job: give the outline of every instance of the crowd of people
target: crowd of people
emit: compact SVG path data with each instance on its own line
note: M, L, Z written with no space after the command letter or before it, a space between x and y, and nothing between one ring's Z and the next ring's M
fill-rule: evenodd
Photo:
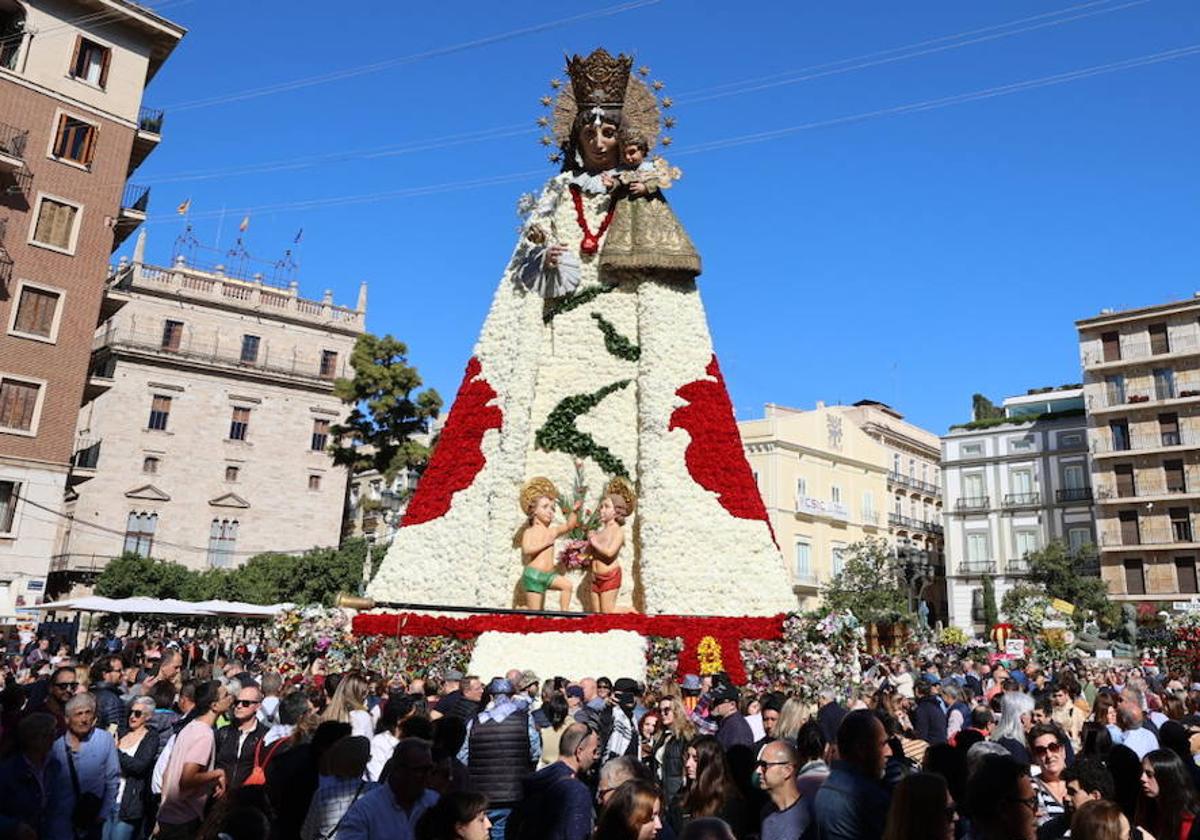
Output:
M0 702L0 838L302 840L610 840L639 838L813 840L1200 840L1200 686L1188 675L1078 660L1054 663L917 656L864 657L861 683L828 687L811 703L783 691L758 694L733 686L723 673L644 685L630 678L542 679L527 669L485 678L453 671L422 679L357 670L330 674L318 659L302 674L280 675L257 646L106 637L77 652L44 639L8 653Z

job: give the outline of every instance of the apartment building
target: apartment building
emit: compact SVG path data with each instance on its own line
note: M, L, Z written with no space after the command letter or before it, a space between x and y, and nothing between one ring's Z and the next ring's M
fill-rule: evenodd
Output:
M331 425L344 416L345 407L332 391L335 378L353 375L348 360L365 323L365 284L354 308L335 305L328 291L320 300L300 297L297 282L275 287L259 277L234 277L219 267L202 270L179 255L169 268L144 264L144 237L130 262L117 266L107 290L125 303L97 330L66 507L69 519L51 566L50 588L57 594L82 590L111 558L126 551L177 561L195 569L229 567L259 552L296 550L339 544L347 478L328 453Z
M904 420L904 415L887 404L871 400L862 400L838 411L884 447L888 464L888 528L894 542L898 561L906 576L913 584L914 597L918 597L928 605L930 623L948 622L947 591L945 573L942 490L940 473L941 445L936 434Z
M54 550L78 413L86 382L93 332L107 314L101 307L110 254L145 218L149 192L126 181L161 140L162 113L143 106L143 91L186 32L183 28L148 9L123 0L0 0L0 622L44 598L48 563Z
M820 586L841 570L845 548L870 536L888 538L885 504L890 497L887 477L889 462L885 448L844 415L842 409L818 403L812 411L766 404L763 418L738 423L743 444L770 517L776 540L789 562L792 586L801 610L816 607Z
M1057 539L1072 550L1080 574L1098 574L1094 548L1096 539L1087 445L1087 420L1084 414L1084 389L1078 385L1038 390L1003 400L1004 417L978 420L954 428L941 439L949 606L951 623L968 631L983 631L983 578L992 578L998 605L1006 592L1029 574L1028 555Z
M1190 300L1116 312L1110 311L1077 322L1087 404L1089 437L1092 454L1092 479L1096 490L1102 574L1114 599L1134 601L1193 600L1198 592L1196 563L1200 550L1196 519L1200 493L1200 296Z

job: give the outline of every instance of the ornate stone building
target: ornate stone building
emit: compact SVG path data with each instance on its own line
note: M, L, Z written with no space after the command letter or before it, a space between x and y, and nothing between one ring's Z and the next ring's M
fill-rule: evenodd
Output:
M299 297L297 283L282 287L189 266L181 256L170 268L147 265L140 260L145 241L139 241L133 263L120 265L109 282L108 294L126 301L96 332L87 399L78 421L78 444L67 505L68 521L52 564L52 589L61 593L87 581L121 551L135 551L201 568L230 566L263 551L295 551L339 544L347 471L333 465L327 450L330 427L346 410L332 392L334 378L351 375L349 360L356 339L364 330L366 295L365 284L354 308L335 305L328 291L320 301Z
M44 597L47 570L61 522L64 489L74 449L76 417L85 391L93 332L117 301L105 298L104 286L110 255L145 218L150 191L125 182L162 139L163 113L142 104L143 91L184 35L184 29L147 8L119 0L0 0L0 623Z

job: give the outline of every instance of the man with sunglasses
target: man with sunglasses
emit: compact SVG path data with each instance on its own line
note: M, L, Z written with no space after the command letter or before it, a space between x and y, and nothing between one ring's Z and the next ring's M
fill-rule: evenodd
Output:
M78 683L74 667L64 665L54 670L49 679L46 693L40 701L32 704L23 714L28 715L39 712L49 714L54 717L56 724L56 734L61 737L67 730L66 703L78 692Z
M257 718L263 698L263 693L257 685L251 685L238 690L232 709L232 722L216 731L216 766L225 773L227 789L233 790L241 786L253 770L256 747L270 729Z
M767 793L772 807L763 817L760 836L761 840L800 840L808 825L808 812L799 805L801 799L796 780L799 761L796 750L786 741L776 740L768 743L761 749L756 760L754 778L759 788Z
M123 732L127 724L124 704L120 695L120 687L123 670L123 663L119 657L103 656L96 660L90 668L91 691L96 698L97 712L97 727L115 734L118 728Z

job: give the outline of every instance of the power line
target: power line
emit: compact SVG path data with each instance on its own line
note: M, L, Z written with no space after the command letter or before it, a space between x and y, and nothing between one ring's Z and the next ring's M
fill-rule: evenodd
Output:
M11 41L21 41L27 34L42 37L61 30L78 28L84 25L90 24L97 28L104 27L116 22L125 16L123 11L106 9L82 15L38 30L25 30L0 37L0 44ZM157 6L144 5L147 10L157 14L167 7L184 5L192 0L165 0Z
M224 95L197 99L169 105L166 109L176 112L256 98L374 73L383 70L486 46L527 35L539 33L578 22L611 16L657 4L663 0L632 0L617 5L575 15L422 52L301 78Z
M930 110L1069 82L1200 54L1200 43L1183 47L1038 78L942 97L766 131L720 139L673 150L672 157L702 153L778 139L804 131L863 121L874 118ZM358 194L205 212L191 214L191 218L213 218L228 213L263 213L368 203L391 199L432 195L503 184L545 174L544 168L523 172L374 193ZM150 217L150 222L174 219L173 213Z

